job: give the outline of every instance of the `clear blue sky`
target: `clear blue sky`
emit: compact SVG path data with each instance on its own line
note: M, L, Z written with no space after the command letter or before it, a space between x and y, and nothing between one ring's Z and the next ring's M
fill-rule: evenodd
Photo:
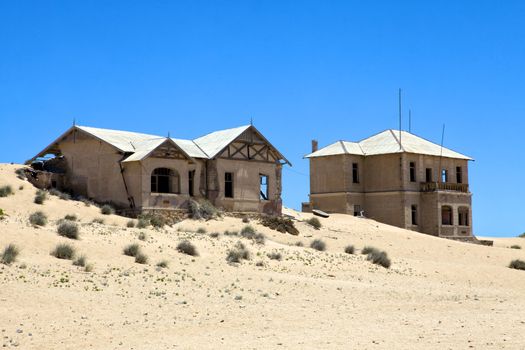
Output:
M476 158L470 165L470 180L473 193L474 232L479 235L515 235L525 231L524 201L525 67L525 3L517 1L293 1L1 1L0 6L0 116L3 132L0 138L0 162L21 162L29 158L72 124L74 118L83 125L130 130L191 139L213 130L247 124L253 117L255 125L293 162L294 168L284 170L284 203L297 209L308 196L308 162L301 157L310 151L310 139L317 138L322 146L339 139L358 140L384 129L397 127L397 88L404 90L405 116L411 107L413 115L413 132L439 143L442 123L446 124L445 145Z

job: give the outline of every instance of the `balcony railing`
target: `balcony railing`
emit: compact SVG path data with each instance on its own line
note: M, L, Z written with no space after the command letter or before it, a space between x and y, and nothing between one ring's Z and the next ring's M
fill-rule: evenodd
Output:
M469 188L468 184L449 183L433 182L425 182L420 184L420 190L423 192L447 191L451 191L468 193L469 192Z

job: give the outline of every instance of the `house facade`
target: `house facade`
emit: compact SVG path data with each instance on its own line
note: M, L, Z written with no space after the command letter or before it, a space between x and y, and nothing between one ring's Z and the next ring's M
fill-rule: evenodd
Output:
M471 158L404 131L388 130L358 142L339 141L321 149L317 149L317 141L312 141L312 153L306 156L310 163L310 201L303 204L304 210L318 209L331 213L341 213L365 216L395 226L442 237L468 240L473 237L472 228L472 195L469 189L468 164Z
M197 139L188 140L115 130L78 126L74 125L28 162L36 169L34 182L45 188L54 187L101 202L110 202L118 208L136 212L154 209L186 209L190 199L207 199L214 205L227 211L242 212L258 212L278 216L282 211L281 188L281 173L283 165L291 163L252 125L213 132ZM50 158L46 160L38 161L43 157Z

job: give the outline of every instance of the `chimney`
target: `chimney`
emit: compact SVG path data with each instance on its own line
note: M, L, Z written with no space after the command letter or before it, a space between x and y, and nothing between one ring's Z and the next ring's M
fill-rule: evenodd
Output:
M317 140L313 140L311 141L312 153L317 151L318 149L318 142Z

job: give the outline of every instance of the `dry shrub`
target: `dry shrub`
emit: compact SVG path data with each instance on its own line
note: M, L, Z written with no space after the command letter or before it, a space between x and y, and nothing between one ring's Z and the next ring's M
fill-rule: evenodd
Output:
M195 246L190 242L186 240L185 241L181 241L177 246L177 251L192 256L198 256L198 253Z
M32 225L37 226L44 226L47 224L48 220L46 215L41 211L36 211L29 216L29 221Z
M295 226L293 221L289 218L281 216L268 216L261 218L260 223L264 226L268 227L273 230L283 233L287 232L293 235L297 235L300 233Z
M319 239L316 239L312 241L309 247L319 251L325 251L326 249L326 243L323 241Z
M18 247L14 244L8 244L4 249L3 253L2 253L0 261L4 264L9 265L14 262L16 261L17 255L18 257L20 251Z
M203 219L206 220L214 219L215 217L220 216L219 211L208 201L204 200L200 201L190 200L189 205L189 213L191 218L197 220Z

